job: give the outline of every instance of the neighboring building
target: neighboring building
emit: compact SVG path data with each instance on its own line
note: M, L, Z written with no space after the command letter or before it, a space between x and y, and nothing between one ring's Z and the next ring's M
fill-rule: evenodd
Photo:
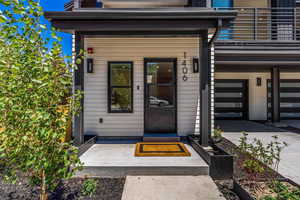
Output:
M238 15L231 27L222 32L218 40L215 44L216 65L215 72L216 83L215 96L215 115L217 119L227 119L231 118L236 119L255 120L279 122L282 119L300 119L300 10L296 6L296 0L255 0L251 1L237 0L214 0L213 5L219 9L230 9L238 10Z
M300 17L295 1L287 0L254 0L250 1L238 0L163 0L159 1L147 0L101 0L75 0L65 5L66 12L46 12L46 17L60 30L74 34L74 43L77 54L83 47L88 53L83 63L75 73L75 87L84 91L83 107L81 115L74 120L74 135L78 142L82 144L84 135L96 135L100 137L142 137L147 133L158 134L163 133L178 136L201 133L201 144L207 145L211 132L214 127L214 118L221 119L271 120L276 121L286 117L300 118ZM217 9L204 8L213 6Z

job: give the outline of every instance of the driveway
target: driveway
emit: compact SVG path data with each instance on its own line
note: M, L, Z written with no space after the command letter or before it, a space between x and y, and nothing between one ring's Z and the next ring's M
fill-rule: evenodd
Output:
M258 123L254 122L246 121L235 121L226 120L222 121L217 121L216 123L224 132L224 137L231 141L238 146L239 142L239 138L243 135L241 132L246 131L249 135L249 139L252 140L255 138L262 140L264 144L268 143L272 140L272 136L277 135L280 141L285 141L289 145L283 151L281 155L281 162L279 166L279 173L288 178L289 178L300 185L300 134L295 133L286 131L281 129L272 127Z
M300 129L300 120L283 120L282 122L288 125L288 126Z

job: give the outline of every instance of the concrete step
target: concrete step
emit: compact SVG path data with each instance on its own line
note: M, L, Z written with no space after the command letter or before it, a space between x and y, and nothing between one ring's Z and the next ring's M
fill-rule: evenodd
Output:
M145 142L180 142L180 137L175 133L158 134L154 133L146 133L145 135L144 133L143 140Z
M208 166L84 166L83 170L80 171L76 173L76 176L81 177L85 176L96 177L123 177L131 175L134 176L185 176L187 175L192 176L205 175L209 175L209 170Z
M136 144L95 144L82 155L81 154L80 159L84 164L84 169L76 174L78 176L85 176L118 177L123 177L129 175L175 175L209 175L209 167L205 161L200 157L190 145L185 145L191 154L191 157L135 157L134 155Z

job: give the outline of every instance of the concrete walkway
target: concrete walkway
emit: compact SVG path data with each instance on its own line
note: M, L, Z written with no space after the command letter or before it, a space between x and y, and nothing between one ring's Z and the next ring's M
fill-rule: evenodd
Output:
M209 176L128 176L125 183L122 200L226 200L219 191L217 187L213 181Z
M216 123L225 131L223 136L237 145L239 144L239 140L242 135L241 131L246 131L249 135L249 139L252 140L255 138L262 140L264 144L268 143L272 140L272 136L277 135L280 141L285 141L289 146L284 149L281 155L281 162L279 166L279 173L288 178L292 179L296 183L300 184L300 134L285 131L281 129L267 126L262 124L253 122L245 121L218 121Z

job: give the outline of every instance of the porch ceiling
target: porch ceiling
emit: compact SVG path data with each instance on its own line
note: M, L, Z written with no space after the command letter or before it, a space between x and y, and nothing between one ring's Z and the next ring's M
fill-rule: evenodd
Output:
M215 28L218 24L218 20L222 20L222 25L227 26L230 21L235 18L237 12L231 11L217 11L212 9L194 8L173 8L163 9L157 8L159 9L89 9L72 11L52 12L45 12L45 17L50 20L53 26L65 32L84 31L91 31L98 32L109 31L113 32L136 31L148 31L151 33L159 31L195 32L195 33L200 30L204 30L210 28Z

